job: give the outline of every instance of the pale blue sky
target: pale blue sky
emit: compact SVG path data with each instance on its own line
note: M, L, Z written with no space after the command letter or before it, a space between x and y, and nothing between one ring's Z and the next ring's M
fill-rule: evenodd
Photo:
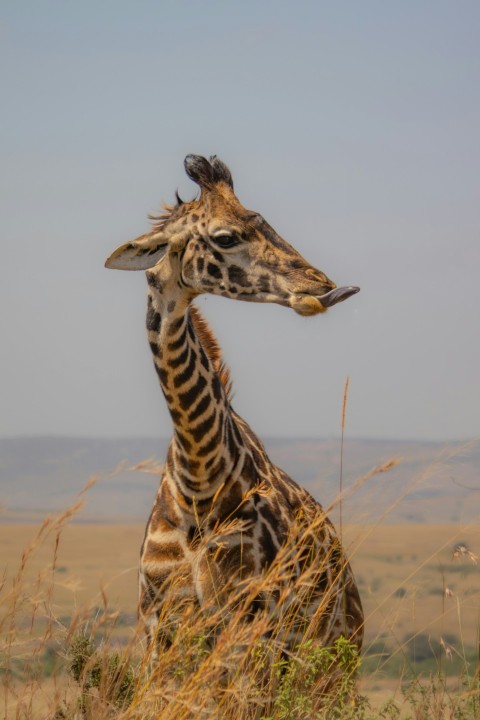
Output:
M356 2L283 1L59 2L3 2L0 12L1 114L0 216L2 229L0 434L169 435L170 423L151 363L144 330L145 280L141 274L106 271L102 263L116 246L147 230L147 214L173 198L176 187L188 197L196 191L182 171L186 153L219 154L232 169L238 196L245 205L262 213L279 233L338 283L361 285L361 293L323 316L305 319L284 308L201 298L200 303L218 335L234 377L236 408L261 435L331 436L338 435L344 382L351 376L347 431L351 436L432 439L476 438L480 433L479 231L480 223L480 4L476 2Z

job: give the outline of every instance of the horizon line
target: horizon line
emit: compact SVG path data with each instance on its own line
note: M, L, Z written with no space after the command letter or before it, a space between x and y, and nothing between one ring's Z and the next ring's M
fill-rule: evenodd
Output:
M10 434L0 435L0 441L31 440L57 440L102 441L106 442L121 441L170 441L173 435L102 435L47 433L37 434L29 433L27 434ZM421 439L409 437L389 437L360 435L353 436L345 435L344 441L365 442L423 443L440 444L444 443L465 444L480 441L480 437L442 438L425 438ZM327 435L323 436L313 435L263 435L262 439L266 441L319 441L341 441L341 431L336 435Z

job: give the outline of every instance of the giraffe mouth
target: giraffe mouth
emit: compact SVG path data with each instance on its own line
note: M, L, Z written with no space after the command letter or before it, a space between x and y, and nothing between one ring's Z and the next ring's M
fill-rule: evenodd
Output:
M345 287L335 288L322 295L317 295L300 293L282 296L276 294L260 292L244 293L238 295L235 299L252 302L259 302L274 303L289 307L302 316L310 316L325 312L328 308L342 301L359 292L360 288L355 286L347 286Z
M316 296L316 299L321 303L323 307L328 308L334 305L347 299L360 291L360 288L355 286L346 286L344 287L336 288L321 296Z
M294 311L303 316L310 316L325 312L329 308L355 294L361 289L354 286L345 287L335 288L322 295L318 295L311 293L298 293L290 296L288 304Z

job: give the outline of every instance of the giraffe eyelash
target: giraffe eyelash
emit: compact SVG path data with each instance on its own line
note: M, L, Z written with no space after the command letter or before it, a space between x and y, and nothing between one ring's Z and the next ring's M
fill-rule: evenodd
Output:
M240 240L233 235L220 235L215 237L211 237L211 241L219 247L223 249L228 249L234 247L239 244Z

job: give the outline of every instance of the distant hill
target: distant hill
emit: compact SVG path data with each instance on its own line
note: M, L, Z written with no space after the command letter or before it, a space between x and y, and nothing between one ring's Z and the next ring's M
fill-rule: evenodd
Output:
M109 475L123 461L129 468L151 457L157 465L163 461L168 443L166 439L138 438L105 439L48 437L0 439L0 522L26 522L39 519L51 512L61 510L70 505L91 476L97 476L97 482L85 493L85 506L76 521L120 522L146 520L158 485L158 474L124 469ZM343 462L343 488L348 488L356 483L361 485L343 504L344 522L374 523L378 521L441 523L478 521L480 510L480 443L444 443L346 439ZM340 440L295 439L275 438L265 442L271 458L326 506L335 501L339 492ZM357 480L392 457L402 461L394 469L376 476L361 484Z

